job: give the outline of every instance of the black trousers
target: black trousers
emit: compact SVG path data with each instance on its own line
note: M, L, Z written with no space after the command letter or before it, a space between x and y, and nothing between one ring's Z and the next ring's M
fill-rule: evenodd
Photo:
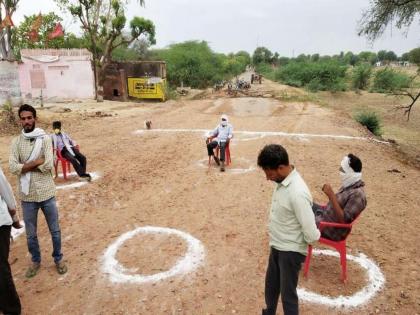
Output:
M214 151L213 151L219 144L217 141L213 141L207 144L208 155L210 156L214 155ZM226 142L220 142L220 157L220 161L225 161L225 154Z
M21 307L20 300L18 295L14 284L10 266L8 261L10 245L11 226L2 225L4 226L0 226L0 312L9 315L15 315L21 313Z
M283 311L285 315L295 315L299 314L298 303L297 286L299 273L302 264L305 260L305 256L299 253L290 251L279 251L271 247L265 282L265 299L267 308L263 310L262 315L275 315L276 313L279 298L280 294L283 307Z
M87 162L86 157L82 154L81 154L79 150L73 147L72 149L73 149L75 156L71 155L69 151L68 151L66 147L64 147L61 152L62 156L71 162L79 177L86 174L86 170Z

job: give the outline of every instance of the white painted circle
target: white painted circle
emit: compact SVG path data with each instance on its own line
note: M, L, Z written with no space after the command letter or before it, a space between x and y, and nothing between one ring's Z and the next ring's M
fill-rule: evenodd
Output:
M312 303L321 304L333 307L343 307L347 308L356 307L364 304L377 294L382 288L385 282L385 278L380 269L374 262L361 253L358 257L351 255L347 255L347 259L357 263L368 272L368 284L362 289L351 296L343 296L333 297L321 295L301 288L298 289L298 295L301 300L307 301ZM323 250L313 249L313 255L324 255L336 257L339 257L338 252L330 250Z
M62 189L66 189L79 188L89 183L86 181L80 181L82 182L78 182L67 184L57 185L56 188L58 190ZM97 172L92 172L94 173L90 173L91 177L91 181L95 181L101 177L99 173ZM69 177L77 176L77 174L76 172L72 172L66 175ZM60 173L58 176L62 178L63 176L64 175Z
M254 171L256 168L255 166L251 165L247 168L232 168L230 165L225 167L225 172L229 173L238 174L242 174ZM208 159L204 159L197 161L197 165L202 168L207 168L209 167L208 163ZM248 160L244 158L235 158L235 161L243 161L250 164L252 163ZM217 167L217 166L214 161L215 160L212 160L210 166L213 167Z
M135 283L140 284L160 281L177 275L184 275L193 271L203 263L205 255L204 247L200 241L189 234L175 229L160 227L146 226L144 227L139 227L122 235L113 243L107 248L102 258L102 271L109 275L110 281L118 283ZM170 270L150 275L132 274L128 274L128 270L117 261L115 256L120 246L125 242L140 233L147 234L152 234L175 235L185 240L188 246L185 256L178 260L174 266Z

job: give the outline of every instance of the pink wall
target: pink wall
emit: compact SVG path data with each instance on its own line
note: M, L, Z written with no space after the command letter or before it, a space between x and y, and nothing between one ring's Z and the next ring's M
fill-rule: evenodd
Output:
M85 50L74 49L76 50L22 50L22 62L19 66L19 78L21 91L23 99L28 99L35 98L40 96L41 90L35 81L40 78L45 77L45 86L42 90L43 99L51 101L65 99L94 99L94 77L91 65L91 54Z

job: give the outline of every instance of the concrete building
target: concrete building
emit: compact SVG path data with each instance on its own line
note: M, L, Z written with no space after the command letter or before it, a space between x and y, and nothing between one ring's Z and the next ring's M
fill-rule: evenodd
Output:
M20 104L21 100L21 95L19 78L18 63L14 62L7 61L3 60L5 61L0 61L0 106L4 104L6 101L10 101L13 104Z
M42 96L43 100L50 101L69 99L93 99L95 95L94 82L94 75L91 62L92 58L92 54L86 49L50 49L46 50L40 49L23 49L21 52L22 63L18 65L20 88L23 100L34 101Z

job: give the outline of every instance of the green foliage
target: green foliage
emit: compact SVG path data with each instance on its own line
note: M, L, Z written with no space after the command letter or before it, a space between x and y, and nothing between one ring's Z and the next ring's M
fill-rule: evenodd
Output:
M252 58L253 64L256 65L262 63L271 63L273 60L273 54L268 48L264 47L257 47L254 52Z
M358 90L363 90L367 89L371 75L372 71L372 67L368 64L366 62L355 67L352 72L351 79L351 85L353 89Z
M360 52L358 56L360 61L365 62L367 62L373 65L377 60L377 54L373 52L367 51L362 51L364 52Z
M275 79L275 70L271 64L263 63L261 63L256 66L256 72L263 75L264 77L274 81Z
M375 135L379 137L382 133L381 126L381 120L378 115L374 112L363 112L358 114L354 117L356 121L357 121L362 125L364 126Z
M404 27L408 28L418 15L420 12L420 1L416 0L391 0L393 1L385 0L371 0L371 7L363 12L362 18L359 23L358 35L365 35L369 40L373 41L383 34L388 24L394 24L400 29Z
M408 55L410 62L411 62L418 65L420 68L420 47L413 49L408 53Z
M217 54L213 52L205 41L189 41L181 43L174 44L165 49L158 50L154 51L156 58L166 61L167 65L167 77L170 84L176 86L180 86L181 82L186 86L190 86L194 88L202 88L210 86L219 81L224 79L228 79L241 73L245 70L249 58L242 53L234 55L234 54L227 56L223 54Z
M289 85L299 87L306 87L311 91L327 90L332 91L342 91L346 89L344 81L346 73L347 66L341 64L335 61L324 61L315 63L300 61L302 62L292 62L278 69L275 74L275 79Z
M394 70L389 68L386 68L379 70L375 73L373 82L372 91L382 93L391 93L409 87L411 81L410 77L403 73Z

